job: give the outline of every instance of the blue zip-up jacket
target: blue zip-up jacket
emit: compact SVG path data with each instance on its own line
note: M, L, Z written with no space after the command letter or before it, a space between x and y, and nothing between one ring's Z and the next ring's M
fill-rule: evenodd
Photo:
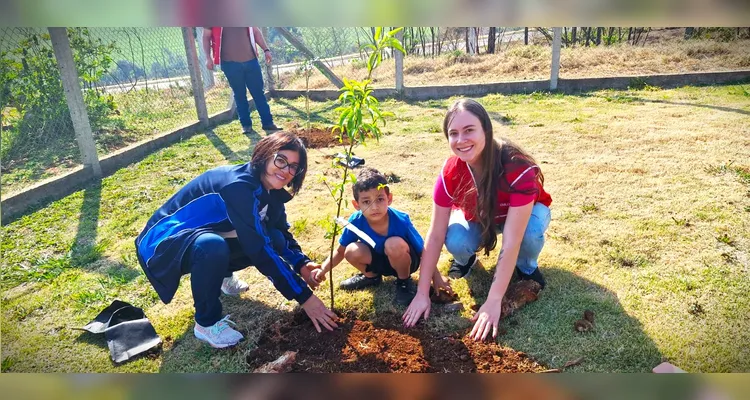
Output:
M239 165L223 166L205 172L184 186L153 214L135 241L139 261L146 275L162 301L169 304L176 292L182 272L182 261L188 248L200 234L208 232L228 232L236 230L238 240L245 253L253 262L258 270L271 280L276 289L289 300L293 299L302 304L312 295L312 291L299 275L300 269L310 260L302 251L290 232L284 204L293 198L286 190L265 190L249 163ZM285 237L287 244L280 256L274 249L266 229L278 229Z

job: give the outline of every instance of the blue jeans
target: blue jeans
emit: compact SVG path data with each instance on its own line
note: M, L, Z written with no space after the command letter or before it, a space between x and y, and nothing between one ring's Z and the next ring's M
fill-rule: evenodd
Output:
M216 233L204 233L196 238L183 259L182 268L183 274L191 273L191 287L194 301L195 313L195 319L198 324L205 327L212 326L222 318L222 305L219 299L223 279L231 276L234 271L241 270L255 263L245 255L237 239L226 239ZM280 254L286 245L286 240L280 231L273 229L269 233L273 247Z
M549 207L537 202L534 206L522 240L516 265L519 270L527 275L533 273L538 266L538 257L544 245L544 234L549 225L551 217ZM478 223L466 221L463 211L454 210L450 218L445 240L446 249L452 254L456 262L466 265L479 248L481 237L481 228ZM503 227L499 226L498 230L501 234Z
M261 119L262 126L266 126L273 125L273 120L267 100L264 92L263 79L260 65L257 59L254 59L244 62L221 61L221 68L232 90L240 122L243 127L252 127L250 115L249 103L247 97L247 90L249 90Z

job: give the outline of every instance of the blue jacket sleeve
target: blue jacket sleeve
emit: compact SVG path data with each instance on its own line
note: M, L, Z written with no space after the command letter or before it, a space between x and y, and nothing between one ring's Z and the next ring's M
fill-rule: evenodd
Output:
M289 266L276 252L273 248L270 238L264 234L262 223L258 210L260 189L254 191L250 185L240 182L235 182L221 189L220 194L225 203L228 217L236 232L238 240L246 255L254 261L257 269L271 281L276 289L286 298L290 300L294 299L302 305L312 294L311 290L300 276L293 271Z
M289 230L290 225L288 223L284 205L282 203L281 208L281 215L277 220L275 226L283 235L286 242L281 257L293 266L295 272L299 273L302 267L307 263L311 261L307 255L303 253L300 246Z

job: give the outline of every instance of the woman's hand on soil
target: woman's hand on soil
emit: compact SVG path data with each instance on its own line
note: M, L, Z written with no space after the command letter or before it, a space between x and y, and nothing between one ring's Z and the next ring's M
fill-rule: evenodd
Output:
M335 313L328 309L318 297L313 294L302 306L304 310L313 323L318 333L322 332L321 325L330 331L337 327L336 320L338 319Z
M409 328L415 326L419 319L422 315L426 320L429 316L431 304L429 296L417 294L411 302L404 314L402 318L405 327Z
M478 311L471 319L475 324L468 336L476 341L484 341L487 337L491 330L492 332L492 337L496 339L499 321L501 314L501 301L496 301L488 298L486 302L482 305Z

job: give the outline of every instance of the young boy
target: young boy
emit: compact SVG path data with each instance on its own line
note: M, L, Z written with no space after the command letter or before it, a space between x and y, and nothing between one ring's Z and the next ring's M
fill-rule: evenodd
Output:
M314 270L311 276L317 283L324 281L326 273L341 262L344 258L353 266L358 269L360 273L341 282L340 288L347 290L355 290L380 284L383 276L397 276L395 303L408 306L415 294L414 285L409 276L418 269L424 245L423 239L414 227L407 214L389 207L393 200L384 175L374 169L365 167L358 174L357 181L352 188L354 197L352 204L357 211L349 218L348 223L339 240L339 245L332 258L326 259L320 269ZM371 238L370 243L356 234L348 225L355 227Z

